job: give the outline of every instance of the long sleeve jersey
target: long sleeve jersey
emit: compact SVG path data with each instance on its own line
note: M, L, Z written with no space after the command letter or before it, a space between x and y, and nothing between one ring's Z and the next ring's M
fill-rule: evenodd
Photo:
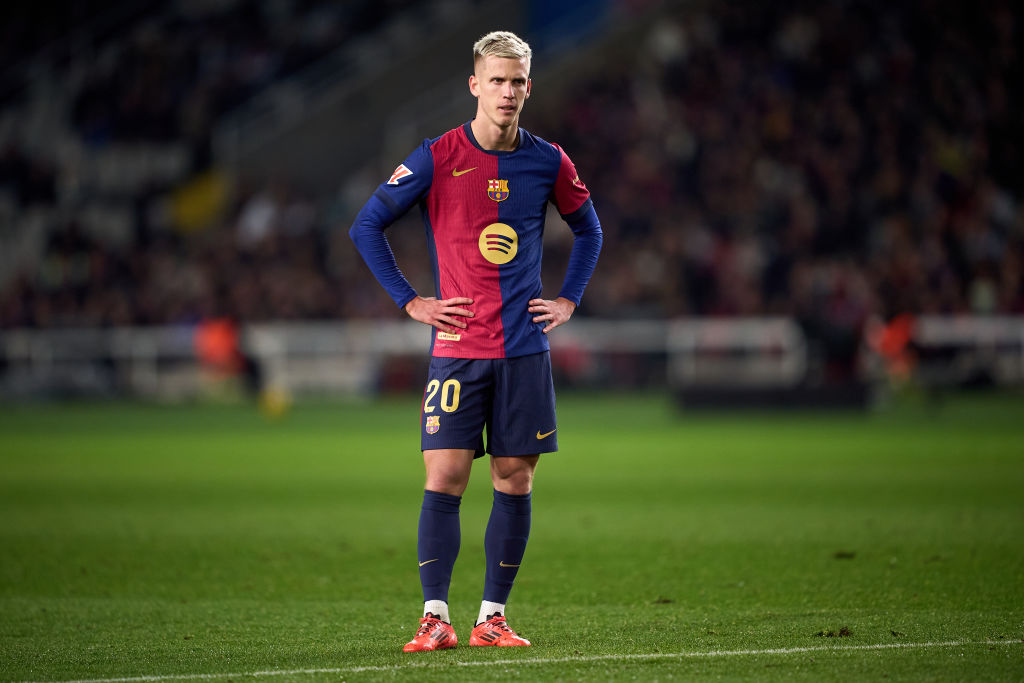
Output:
M423 217L438 299L467 296L475 302L466 306L475 316L464 319L469 327L453 335L434 329L431 346L433 356L467 358L504 358L541 352L549 349L543 323L534 323L527 302L541 296L542 240L548 201L552 203L576 235L560 295L578 304L593 272L602 244L602 232L589 192L563 149L520 129L518 148L510 151L486 151L476 142L469 122L434 139L425 140L376 191L358 214L349 233L372 272L400 308L418 295L399 269L383 231L417 203Z

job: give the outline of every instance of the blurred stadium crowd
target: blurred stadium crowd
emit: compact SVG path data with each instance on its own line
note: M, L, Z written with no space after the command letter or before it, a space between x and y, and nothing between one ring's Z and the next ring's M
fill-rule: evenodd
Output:
M524 112L524 127L565 147L591 190L605 231L605 251L580 313L621 318L685 315L791 315L839 349L856 342L866 320L913 312L1024 313L1024 175L1019 12L1009 3L912 2L699 3L671 11L629 51L601 52L559 95L560 106ZM55 215L43 255L9 279L0 292L0 325L33 327L173 323L226 314L243 321L396 315L347 240L347 230L362 197L313 195L283 179L263 187L236 186L216 224L197 230L174 230L161 201L173 188L143 183L125 198L133 206L129 239L106 240L85 228L73 207ZM271 18L244 1L213 22L171 17L113 38L91 70L67 63L68 118L84 145L103 147L115 140L177 140L187 146L190 172L201 175L210 167L209 134L215 119L269 81L285 76L358 32L372 30L404 4L310 2L290 4L291 14ZM67 169L8 138L0 155L0 190L18 210L60 202ZM550 296L558 286L571 243L567 229L549 223L545 278ZM399 261L419 286L423 279L422 233L395 246Z

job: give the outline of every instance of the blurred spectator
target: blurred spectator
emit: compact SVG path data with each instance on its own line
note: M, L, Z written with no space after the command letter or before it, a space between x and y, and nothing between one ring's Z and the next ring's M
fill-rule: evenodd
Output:
M603 258L579 313L612 317L695 315L793 315L823 347L827 371L845 373L867 320L919 313L1024 313L1024 174L1019 10L1007 2L960 5L919 0L900 4L863 0L849 3L710 3L669 9L631 52L614 53L565 92L562 107L528 113L528 126L540 136L563 141L595 197L613 258ZM395 315L394 306L370 286L347 241L336 239L352 218L345 196L315 198L283 180L271 186L237 189L231 206L207 228L179 233L158 221L159 187L139 187L134 241L118 247L86 234L76 222L55 225L45 258L0 293L0 324L6 326L153 324L199 319L213 310L241 321ZM214 5L199 17L168 11L112 42L81 81L70 116L81 136L97 146L113 140L186 141L196 170L208 163L208 134L216 118L268 83L308 64L360 30L377 25L410 2L338 4L315 1L291 4L243 2ZM0 182L24 204L54 201L54 168L10 144L0 156ZM554 226L547 237L546 282L554 288L572 242ZM399 261L423 247L420 229L398 224L404 238L393 241ZM338 181L361 198L379 180L360 176ZM416 264L406 273L418 288L431 288L432 276Z
M1005 3L969 7L927 2L903 3L859 2L855 3L715 3L687 10L657 24L636 54L601 71L600 80L581 82L567 97L568 114L552 114L537 131L565 141L599 203L609 243L623 246L620 258L603 260L595 279L601 293L590 292L581 312L609 316L632 315L637 299L658 302L659 313L725 315L771 313L795 315L811 327L856 331L871 314L889 318L904 312L1019 312L1022 293L1018 266L1023 245L1021 133L1010 124L1020 113L1020 64L1014 40L1020 28L1018 13Z

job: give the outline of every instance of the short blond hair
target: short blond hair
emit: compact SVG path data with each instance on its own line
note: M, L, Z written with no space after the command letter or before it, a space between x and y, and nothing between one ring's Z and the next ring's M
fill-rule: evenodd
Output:
M487 56L493 56L505 58L520 59L525 58L527 62L527 73L532 59L532 51L528 43L512 32L506 31L493 31L480 38L473 46L474 64L479 60Z

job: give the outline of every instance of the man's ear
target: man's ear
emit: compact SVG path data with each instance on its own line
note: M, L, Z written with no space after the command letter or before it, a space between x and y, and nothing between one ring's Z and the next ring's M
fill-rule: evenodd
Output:
M471 74L468 79L468 83L471 94L475 97L479 97L479 94L477 90L478 81L477 80L475 74Z
M527 79L526 93L525 98L529 98L532 88L532 79Z

